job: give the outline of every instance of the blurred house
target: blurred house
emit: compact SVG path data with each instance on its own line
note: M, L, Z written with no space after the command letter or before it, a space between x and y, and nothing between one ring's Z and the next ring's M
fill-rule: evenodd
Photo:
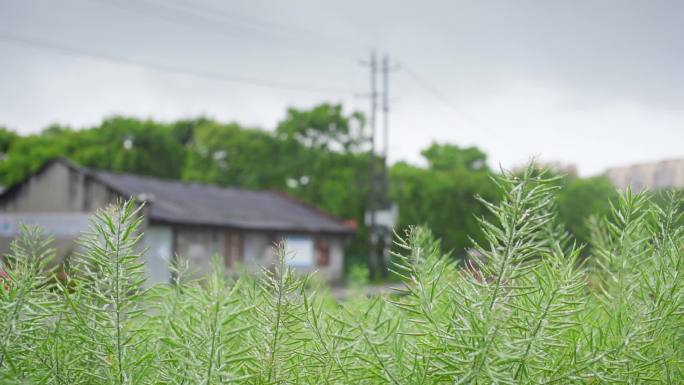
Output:
M624 189L630 187L637 192L646 189L673 188L684 188L684 159L674 159L651 163L637 164L625 167L618 167L608 169L605 174L617 188Z
M317 209L281 193L270 191L257 191L159 179L151 177L100 171L78 166L65 159L57 159L49 163L21 183L8 187L0 196L0 251L3 255L9 251L9 243L17 234L17 228L20 223L41 225L53 237L60 257L74 253L78 247L74 239L88 228L88 218L96 211L119 199L133 198L146 202L143 243L149 250L144 257L151 282L166 282L170 279L169 262L177 255L187 258L193 268L203 274L210 269L210 260L213 255L222 255L226 266L231 267L239 263L252 268L273 262L273 244L282 240L286 241L290 265L304 271L318 270L330 281L341 280L343 272L344 245L354 233L353 227Z

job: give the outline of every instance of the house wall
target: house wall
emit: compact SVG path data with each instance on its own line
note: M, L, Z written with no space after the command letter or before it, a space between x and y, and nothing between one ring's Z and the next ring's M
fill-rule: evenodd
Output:
M173 254L174 234L172 226L149 225L144 231L142 242L147 251L144 255L145 266L148 277L147 284L158 283L169 283L171 276L170 269L169 269Z
M56 262L60 261L67 255L73 254L79 248L75 241L81 232L87 230L87 217L116 198L117 194L98 182L74 170L59 162L54 162L41 172L28 179L14 192L0 201L0 256L10 252L10 243L18 234L19 223L36 224L47 229L46 233L54 238L53 247L57 250Z
M220 255L220 233L219 229L210 227L190 226L174 226L175 238L174 252L180 257L185 259L189 262L192 272L198 275L203 275L211 272L211 260L213 256Z
M105 186L98 182L58 162L54 162L42 172L29 179L10 197L0 202L0 212L92 212L114 200L117 195Z
M143 244L149 251L145 258L151 282L168 282L170 275L168 268L172 255L177 254L188 259L198 274L205 274L210 271L212 255L222 256L225 265L231 267L239 264L255 271L272 263L274 257L273 248L274 243L289 236L303 236L328 242L329 248L329 263L325 266L313 266L295 268L307 272L317 270L330 281L340 281L343 276L343 260L344 240L340 236L250 231L213 227L171 225L145 221ZM78 248L75 240L81 232L87 229L87 217L118 198L118 194L106 186L59 162L54 162L40 173L30 178L12 195L0 201L0 256L10 252L10 243L16 237L19 218L39 217L44 226L47 221L55 224L52 234L58 254L56 261L62 260L64 256L73 254Z
M329 282L338 282L342 280L344 275L344 247L345 245L344 238L332 235L312 235L315 247L319 242L323 241L327 243L328 253L328 261L327 265L323 266L317 264L317 251L314 249L314 258L313 265L309 267L296 266L295 270L302 272L317 272ZM301 236L305 234L285 234L281 235L286 239L288 235Z
M329 236L330 248L330 262L327 268L319 270L329 282L341 282L344 277L344 260L345 238L340 237Z
M287 241L288 236L302 237L311 238L315 245L319 241L325 241L328 245L328 264L324 266L317 265L316 255L314 250L314 260L312 265L308 267L300 266L294 266L295 270L303 273L316 272L320 273L327 281L336 282L343 280L344 268L344 238L338 236L300 233L274 233L252 232L243 232L244 251L242 263L251 270L255 270L260 266L266 266L272 263L275 257L274 249L274 245L283 240Z
M275 234L260 232L244 232L241 234L243 245L243 252L241 256L240 263L245 267L253 271L257 271L260 266L267 266L273 263L275 256L274 250Z
M231 264L224 261L232 260L224 257L231 251L226 249L229 245L234 246L235 234L239 235L241 245L237 248L242 251L239 257L234 259L236 263L251 271L257 272L262 266L268 266L273 263L275 257L274 248L275 243L290 236L309 237L314 241L325 241L328 245L328 263L325 267L317 265L314 257L314 264L308 267L296 266L295 270L302 272L310 272L317 271L328 281L342 281L344 269L344 239L338 236L328 235L314 235L310 234L243 231L221 228L215 228L192 226L176 226L175 231L175 250L179 256L188 260L191 265L192 270L198 274L207 274L210 270L212 256L216 255L221 256L226 265Z

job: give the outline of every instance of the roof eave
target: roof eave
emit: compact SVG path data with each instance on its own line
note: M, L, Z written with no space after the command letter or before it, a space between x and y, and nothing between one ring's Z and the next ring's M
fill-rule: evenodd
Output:
M291 226L271 226L251 225L239 224L227 222L196 221L190 220L180 220L176 218L169 218L157 215L150 214L148 219L152 222L169 225L216 227L246 231L281 232L305 233L312 234L325 234L341 236L347 236L351 237L355 235L355 231L351 228L339 229L326 229Z

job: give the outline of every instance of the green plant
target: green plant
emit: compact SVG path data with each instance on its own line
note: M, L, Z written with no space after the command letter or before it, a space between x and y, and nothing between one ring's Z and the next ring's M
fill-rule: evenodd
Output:
M12 253L6 261L5 271L8 277L0 282L0 322L2 326L0 338L0 379L7 383L20 382L26 371L34 370L35 364L32 353L38 347L44 348L49 336L41 327L51 315L53 296L49 289L49 282L44 273L55 253L49 247L50 240L43 237L42 229L31 226L21 226L19 238L11 244Z
M399 293L385 296L358 296L339 302L329 297L328 291L288 268L283 247L278 247L276 262L257 276L227 274L218 258L210 275L197 278L177 266L173 284L145 288L138 241L140 237L138 208L133 201L107 208L92 219L92 233L82 241L83 252L65 271L67 278L52 287L47 266L51 251L37 229L26 229L15 245L8 266L9 277L0 293L1 323L0 379L2 383L43 384L496 384L551 384L680 383L684 375L684 310L682 198L672 193L665 204L654 204L649 194L627 192L614 203L610 216L591 222L592 255L579 260L581 247L572 243L555 216L555 181L529 169L518 176L504 175L496 182L504 193L499 204L483 203L491 214L480 221L485 242L476 243L467 263L463 264L443 252L428 228L410 227L397 242L394 271L406 284Z

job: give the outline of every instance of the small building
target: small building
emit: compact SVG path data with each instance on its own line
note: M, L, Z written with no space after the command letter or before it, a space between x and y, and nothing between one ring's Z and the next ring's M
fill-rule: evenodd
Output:
M151 282L168 282L170 278L169 264L176 255L189 260L193 269L201 273L209 271L211 256L220 255L229 268L239 264L252 268L270 264L274 259L273 246L276 242L286 241L289 264L302 271L318 271L330 281L342 280L344 261L344 246L354 234L354 229L346 223L283 193L271 191L258 191L168 180L151 177L95 170L79 166L65 159L54 159L23 181L7 188L0 195L0 254L5 255L20 223L41 225L53 238L60 258L77 252L76 238L88 228L88 219L95 211L121 199L133 198L144 203L143 243L148 249L145 260Z

